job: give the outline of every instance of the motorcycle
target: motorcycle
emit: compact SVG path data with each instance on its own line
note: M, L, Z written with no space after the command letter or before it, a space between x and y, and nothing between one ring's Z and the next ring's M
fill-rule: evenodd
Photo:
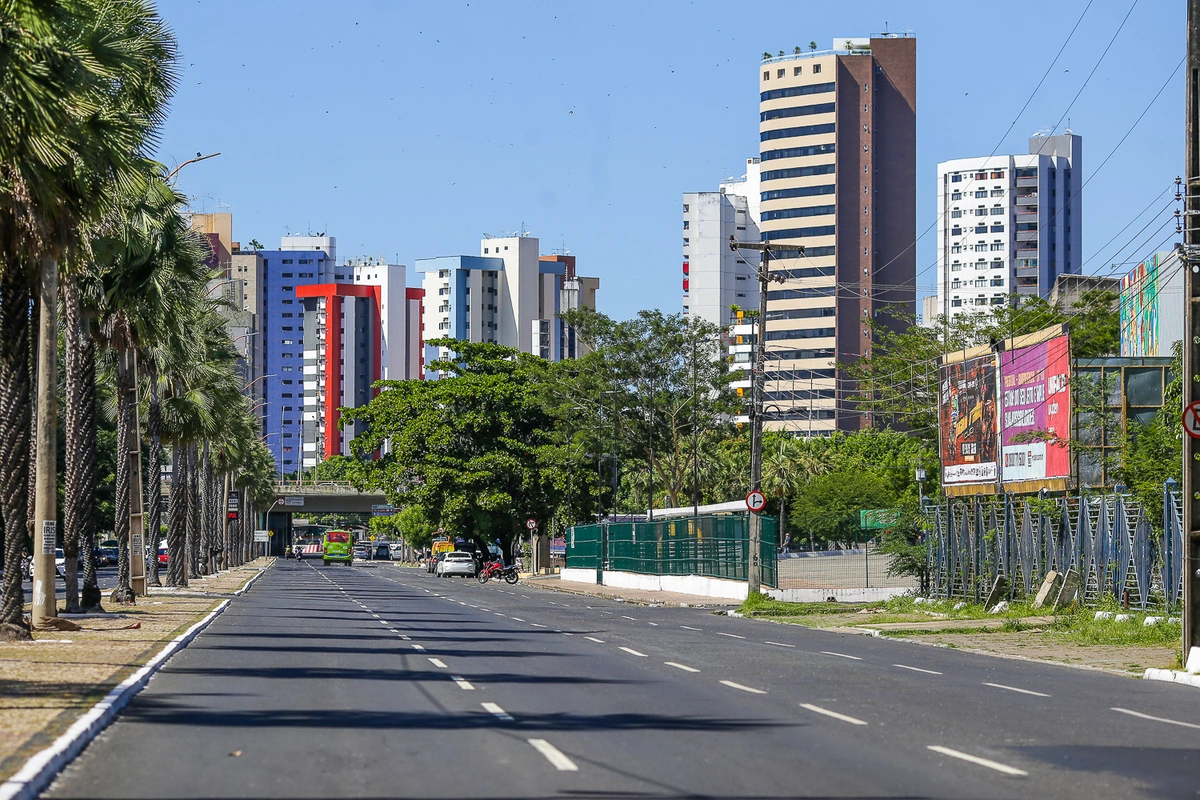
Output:
M509 585L516 584L519 580L519 571L516 565L504 566L500 560L493 560L486 565L480 571L477 577L481 584L485 584L491 579L504 579Z

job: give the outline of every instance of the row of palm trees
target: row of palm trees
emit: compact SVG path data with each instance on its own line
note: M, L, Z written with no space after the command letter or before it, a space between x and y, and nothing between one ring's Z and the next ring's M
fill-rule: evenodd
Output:
M65 447L61 543L67 559L66 610L97 608L101 600L95 570L98 423L103 412L116 420L114 532L121 554L113 602L133 602L129 560L144 555L130 550L131 502L143 448L148 448L146 542L153 552L160 536L161 469L169 453L172 469L167 525L168 571L159 576L157 557L149 560L148 584L186 585L189 578L243 562L252 550L248 532L225 522L225 499L233 488L242 491L245 519L253 519L254 501L270 493L273 459L260 438L220 299L211 298L208 241L191 230L185 202L162 165L148 158L176 83L174 38L147 0L0 0L0 223L0 516L3 520L5 574L0 592L0 637L27 637L19 564L30 537L36 493L31 464L44 465L54 446L54 425L32 428L34 413L49 423L57 422L53 390L59 358L33 359L56 329L62 341ZM75 571L77 553L84 559L82 588ZM45 509L44 485L36 507Z

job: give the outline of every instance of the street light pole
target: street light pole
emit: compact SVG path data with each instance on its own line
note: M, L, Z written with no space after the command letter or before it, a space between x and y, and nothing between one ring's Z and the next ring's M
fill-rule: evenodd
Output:
M755 345L755 355L752 365L752 402L749 414L751 423L751 466L750 475L751 491L761 491L763 415L763 396L765 380L766 323L768 284L773 281L783 283L783 276L771 276L769 270L770 253L769 244L765 242L738 242L732 234L729 241L730 249L734 251L741 249L757 250L762 254L758 271L760 293L757 335ZM748 569L748 597L756 596L761 590L762 567L761 560L761 514L752 512L750 520L750 551Z
M1184 389L1183 406L1200 400L1200 386L1195 379L1200 369L1200 315L1196 306L1200 301L1200 87L1200 0L1187 0L1187 48L1185 146L1185 241L1183 247L1186 266L1187 288L1184 294L1183 385ZM1200 646L1200 471L1195 464L1200 455L1200 439L1184 435L1182 472L1183 528L1183 567L1182 654L1186 666L1194 648Z

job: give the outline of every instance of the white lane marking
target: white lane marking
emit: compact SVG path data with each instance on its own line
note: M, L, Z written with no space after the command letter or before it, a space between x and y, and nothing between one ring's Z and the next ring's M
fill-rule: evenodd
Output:
M1028 772L1001 763L969 754L939 745L929 745L926 749L945 755L992 769L1012 776L1027 776Z
M574 634L570 632L560 631L556 631L556 632L566 636L573 636Z
M468 681L459 676L453 676L452 674L451 679L458 685L460 689L467 690L474 690L475 687Z
M543 624L535 623L531 623L530 622L531 626L542 628L546 628L547 626Z
M401 639L406 641L411 640L409 639L411 638L406 635L402 634L398 634Z
M501 617L505 616L505 615L499 612L492 612L497 616L501 616Z
M1166 718L1158 717L1127 709L1113 706L1110 710L1148 720L1170 724L1196 729L1200 729L1200 724L1179 721Z
M499 719L505 721L513 721L513 717L507 713L504 709L497 704L489 702L480 703L484 709L495 716Z
M898 668L934 675L942 675L942 672L936 671L900 664L893 664L893 666Z
M658 623L651 622L647 623L651 626L658 626Z
M589 636L584 637L590 641L597 643L605 643L604 640L601 640L597 638Z
M525 620L520 618L512 617L510 618L514 620L514 621L523 622L525 622Z
M732 638L745 639L745 637L739 635L721 632L717 632L717 635L720 635Z
M387 626L391 623L385 620L380 619L382 620L378 620L382 625Z
M425 648L422 646L418 644L413 644L411 645L415 650L419 651L424 652Z
M856 718L833 711L822 707L807 703L800 703L801 707L814 712L820 714L845 722L856 725L868 725L867 722Z
M702 631L702 629L697 628L684 625L680 625L681 628L693 631Z
M630 616L624 615L621 617L632 621L636 621L636 619Z
M731 681L725 680L721 680L720 683L726 686L751 693L760 694L766 694L765 690L762 690L747 686Z
M578 767L574 762L545 739L528 739L529 743L540 753L559 771L578 771Z
M667 662L663 662L667 665L691 673L697 673L700 671L698 669L676 662L669 661Z
M795 645L782 643L771 641L765 641L766 644L788 648L795 648Z
M1044 693L1019 688L995 683L985 682L983 685L1015 692L1041 697L1050 697L1051 695Z
M437 668L445 669L448 667L441 659L431 657L427 659Z
M619 649L628 653L634 656L641 657L648 657L643 653L628 647L620 646Z
M862 660L862 658L850 655L838 653L830 651L820 651L820 654L822 654L854 660Z
M373 612L371 612L371 615L376 618L380 617L379 616L379 615ZM365 609L365 606L364 607Z

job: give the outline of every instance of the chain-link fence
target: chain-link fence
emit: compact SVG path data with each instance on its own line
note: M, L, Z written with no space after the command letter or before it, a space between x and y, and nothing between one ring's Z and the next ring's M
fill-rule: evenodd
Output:
M749 518L745 514L679 518L657 521L576 525L568 530L566 548L567 568L607 570L653 575L693 575L746 581L749 551ZM778 583L776 558L778 538L776 518L763 515L760 554L763 584L774 588Z
M1048 571L1074 570L1080 577L1082 602L1090 604L1105 596L1145 609L1150 606L1173 607L1178 603L1182 588L1183 568L1182 520L1178 495L1169 486L1164 489L1162 512L1146 510L1128 495L1065 497L1044 501L1008 496L956 500L927 512L928 561L934 596L983 599L999 574L1008 579L1010 597L1031 597Z
M888 575L894 556L879 551L874 544L843 550L809 552L781 556L778 563L779 589L849 589L872 588L917 589L919 583L917 578L909 575Z

